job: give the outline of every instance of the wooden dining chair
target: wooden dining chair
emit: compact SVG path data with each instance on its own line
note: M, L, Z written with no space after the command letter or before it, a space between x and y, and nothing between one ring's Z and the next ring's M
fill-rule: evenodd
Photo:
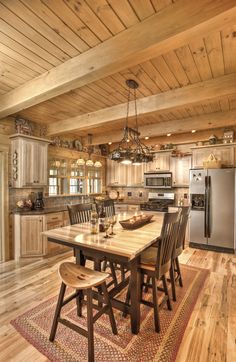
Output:
M177 300L176 294L176 290L175 285L178 280L181 287L183 287L182 277L178 258L181 254L184 248L185 242L185 238L187 225L190 211L190 207L183 207L179 209L179 226L177 234L176 245L174 249L173 248L172 264L170 270L170 278L172 293L172 297L173 301ZM147 281L145 289L146 293L150 284L150 277L147 277ZM160 239L160 236L154 246L158 247Z
M114 201L111 199L106 199L108 200L104 200L100 201L96 200L95 201L97 212L99 215L100 208L103 207L106 215L106 217L110 217L115 215L115 210Z
M92 204L90 203L79 203L81 204L67 205L69 215L70 223L71 225L76 224L87 222L91 221L90 220L91 213L92 209Z
M166 303L169 310L172 310L171 300L169 294L166 276L166 273L169 273L171 267L172 261L173 250L175 246L179 224L179 212L174 213L166 213L164 216L163 224L159 241L158 247L148 247L141 255L141 259L139 267L139 270L142 276L141 291L141 303L154 308L154 315L155 331L160 333L160 326L159 309L163 307ZM143 281L145 276L149 277L151 281L152 297L152 302L142 299L142 295L143 287L147 284ZM164 294L160 304L158 302L157 291L163 292ZM129 303L130 297L130 290L131 286L129 286L126 298L126 303ZM157 286L157 281L161 281L163 286L164 287Z
M183 284L181 272L178 258L181 254L183 252L185 241L186 230L190 212L190 208L188 207L183 207L181 211L180 216L178 235L175 248L174 249L172 258L172 262L171 275L172 273L171 279L173 280L174 278L174 284L177 280L178 281L180 286L183 287ZM176 301L175 287L172 291L173 296L173 300Z
M96 201L95 201L98 214L102 206L104 209L104 210L106 217L111 217L115 215L115 208L114 201L111 199L106 199L108 200ZM124 280L125 278L125 274L127 271L124 267L123 265L119 265L115 263L112 263L107 260L105 260L103 264L102 270L105 271L109 267L112 271L114 267L116 271L117 270L120 270L121 274L121 279Z
M88 338L88 362L94 362L94 333L93 326L97 319L104 313L108 314L113 334L117 335L117 328L106 284L106 280L109 276L109 274L92 270L78 265L71 262L64 262L59 267L59 276L62 282L52 325L49 339L52 343L55 338L58 325L60 323L79 333ZM87 300L82 302L87 305L87 330L86 330L66 319L61 317L61 308L77 297L81 290L84 291L87 296ZM103 293L98 295L98 298L100 298L102 307L100 309L98 304L93 304L93 287L98 287L100 286ZM66 288L67 286L76 290L75 292L64 299ZM97 313L93 315L93 309L98 309Z

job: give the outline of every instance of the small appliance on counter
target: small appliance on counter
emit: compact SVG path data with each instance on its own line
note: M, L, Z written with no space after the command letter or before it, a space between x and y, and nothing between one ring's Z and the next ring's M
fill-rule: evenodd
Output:
M174 206L175 194L173 193L165 193L149 192L148 195L148 201L140 205L141 210L152 211L157 211L166 212L168 211L168 207L173 206Z
M35 209L42 209L44 208L43 193L44 192L37 192L36 194L36 198L34 206Z

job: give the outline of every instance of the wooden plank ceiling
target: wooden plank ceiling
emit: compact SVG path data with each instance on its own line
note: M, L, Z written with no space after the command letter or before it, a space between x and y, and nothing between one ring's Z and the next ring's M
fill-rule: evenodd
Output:
M138 24L142 25L154 16L166 17L175 9L187 7L189 1L184 0L37 0L0 0L0 103L13 96L13 91L32 84L31 92L34 93L33 81L48 74L73 59L80 59L81 54L95 48L94 57L99 46L119 36ZM217 13L214 20L208 19L209 26L212 30L200 35L196 27L195 36L190 37L183 35L182 46L173 48L167 51L154 53L140 62L139 58L129 66L107 74L101 72L95 81L90 81L79 87L71 87L70 91L55 97L49 94L46 101L38 102L34 101L33 106L17 105L18 110L14 115L47 125L51 134L62 134L68 119L75 117L72 129L66 131L74 137L85 137L89 131L85 128L78 131L75 118L101 110L127 103L127 88L124 80L135 79L139 84L136 98L140 99L167 92L172 96L176 90L195 85L204 86L208 81L226 78L233 84L236 72L236 5L234 1L226 0L218 1L199 0L199 4L212 3L212 7L230 9L230 15L226 15L223 21L217 21ZM200 116L209 115L210 120L214 118L214 114L221 112L231 112L236 109L236 80L234 86L220 95L216 93L204 99L188 102L179 106L168 105L167 109L158 109L154 112L144 114L138 119L141 127L159 123L163 124L163 129L157 128L155 135L166 134L165 122L174 121L176 133L187 131L176 126L180 120L187 119L191 131L191 117L199 117L199 130L206 129L206 120ZM107 133L111 135L115 142L114 130L119 137L124 124L125 111L122 116L105 124L98 123L88 129L100 143L107 142ZM225 126L236 125L230 116L230 123L225 116ZM134 120L130 117L130 125L134 126ZM2 116L13 114L7 113L2 110Z

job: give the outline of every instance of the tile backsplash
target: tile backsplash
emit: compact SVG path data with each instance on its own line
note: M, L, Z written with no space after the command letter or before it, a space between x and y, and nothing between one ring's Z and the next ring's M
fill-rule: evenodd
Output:
M62 196L54 197L56 196L50 197L44 197L44 202L45 208L48 208L64 206L68 204L73 204L83 202L89 202L93 200L93 198L88 195L75 195L73 196ZM37 192L43 192L42 188L37 189L33 188L24 188L20 189L14 188L10 188L9 196L9 200L10 210L11 211L16 208L16 203L21 200L27 200L35 197Z

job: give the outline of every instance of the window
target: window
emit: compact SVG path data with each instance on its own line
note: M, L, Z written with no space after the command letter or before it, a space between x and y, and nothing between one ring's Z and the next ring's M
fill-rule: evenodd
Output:
M77 165L76 160L62 159L51 159L49 162L49 174L48 189L49 195L73 195L80 194L101 193L102 189L102 172L101 168L97 168L93 166Z

